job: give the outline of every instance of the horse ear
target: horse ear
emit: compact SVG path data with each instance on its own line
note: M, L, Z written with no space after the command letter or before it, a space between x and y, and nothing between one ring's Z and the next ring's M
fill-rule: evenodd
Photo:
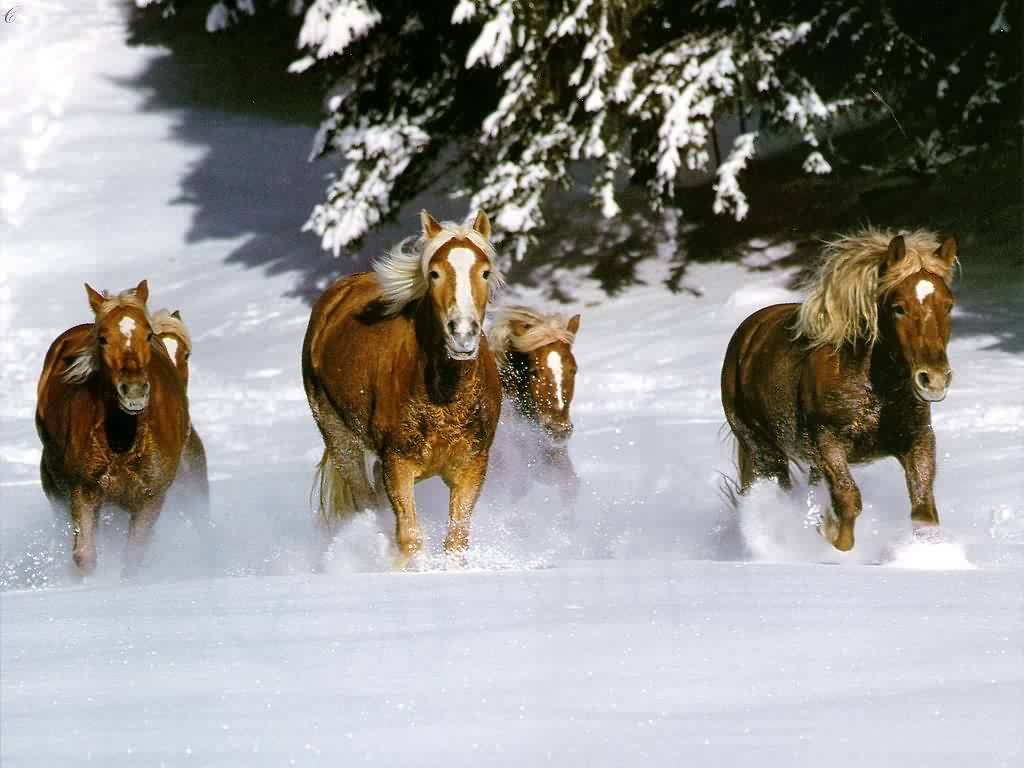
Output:
M896 264L905 257L906 249L905 242L902 235L898 235L890 241L884 263L882 268L888 268Z
M182 319L179 309L176 309L170 313L170 316L175 318L179 320L183 320Z
M957 260L958 254L958 243L955 235L945 239L940 246L933 254L947 265L950 269Z
M578 313L570 318L566 326L568 331L573 334L577 333L580 325L580 321L581 317Z
M441 232L442 227L432 215L424 209L420 213L421 222L424 239L429 240Z
M147 302L149 296L148 287L148 281L144 279L135 287L135 294L143 303Z
M85 287L90 306L94 314L98 313L100 307L104 300L103 295L98 292L87 283L85 283Z
M491 225L487 215L482 209L477 212L473 225L473 229L482 235L485 239L490 240L491 234Z

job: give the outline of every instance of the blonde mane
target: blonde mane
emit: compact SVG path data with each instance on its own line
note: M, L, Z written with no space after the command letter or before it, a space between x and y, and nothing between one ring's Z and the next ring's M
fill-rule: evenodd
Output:
M488 283L491 300L503 283L503 277L498 267L496 251L488 239L471 227L449 222L441 222L441 231L429 240L422 236L406 238L372 265L381 289L381 296L388 314L397 313L409 303L425 295L429 286L428 277L429 263L438 250L450 241L458 239L467 240L479 249L488 259L491 272Z
M488 338L489 344L499 366L505 365L509 351L527 353L545 345L557 342L563 342L571 346L574 342L575 334L568 330L568 319L563 315L555 313L546 314L527 306L509 306L501 309L496 313ZM517 322L525 324L526 328L517 334L512 326Z
M172 314L168 309L160 309L155 312L152 317L151 323L153 331L157 336L168 335L174 335L181 339L184 343L185 347L188 352L192 352L192 341L188 330L181 318Z
M836 348L862 340L872 346L878 339L878 299L904 280L921 269L936 274L949 286L953 279L956 264L948 264L936 254L941 242L933 231L917 230L903 235L906 251L903 258L879 275L891 241L899 232L868 228L826 243L821 264L808 284L808 294L799 308L795 324L796 337L804 339L811 347L830 345Z
M85 381L99 368L98 339L96 329L101 320L114 309L121 307L133 307L141 310L151 327L153 322L145 303L136 293L136 289L132 288L115 294L103 290L103 300L96 312L93 328L85 345L71 355L71 359L60 378L66 383L78 384Z

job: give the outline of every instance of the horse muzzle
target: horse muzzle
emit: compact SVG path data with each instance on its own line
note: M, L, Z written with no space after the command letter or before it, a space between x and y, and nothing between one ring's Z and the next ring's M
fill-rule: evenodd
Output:
M940 402L945 399L952 380L952 370L947 366L943 368L929 367L920 367L913 372L912 382L914 393L921 400L927 402Z
M124 412L130 415L136 415L142 412L148 405L150 390L149 382L120 382L116 387L118 405Z
M475 320L452 320L447 323L446 330L446 349L449 357L455 360L471 360L476 358L479 350L481 334L480 324Z

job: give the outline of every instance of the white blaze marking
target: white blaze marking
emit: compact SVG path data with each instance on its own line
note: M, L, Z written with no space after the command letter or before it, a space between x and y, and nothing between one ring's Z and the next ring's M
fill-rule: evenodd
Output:
M916 295L919 303L923 303L926 297L934 293L935 287L931 280L923 279L916 284Z
M163 337L163 342L173 362L176 362L176 356L178 344L177 340L171 337Z
M135 320L125 315L119 322L118 326L122 334L126 339L126 348L131 350L131 341L132 333L136 326Z
M551 371L554 378L556 390L556 396L559 409L564 409L563 387L563 368L561 356L557 351L551 350L546 357L546 365Z
M475 252L467 248L453 248L448 254L447 259L455 272L455 283L456 305L458 311L457 330L462 333L468 332L468 323L476 316L476 309L473 297L471 279L471 269L476 262L477 256Z

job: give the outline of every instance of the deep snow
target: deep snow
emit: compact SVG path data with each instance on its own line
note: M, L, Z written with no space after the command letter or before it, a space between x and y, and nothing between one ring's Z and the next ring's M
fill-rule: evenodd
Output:
M739 264L691 265L685 281L702 295L666 291L664 258L640 265L642 283L610 299L579 272L555 268L540 276L567 289L582 311L572 453L584 486L574 510L564 510L555 489L539 486L512 502L501 488L527 475L497 468L475 516L467 571L390 574L390 520L364 514L341 532L327 576L308 574L314 530L307 496L321 445L302 393L298 363L310 292L339 266L295 230L322 193L324 166L301 164L311 137L309 128L187 103L165 51L127 47L117 4L53 1L22 10L0 41L1 81L0 236L0 551L0 764L58 766L88 758L105 766L329 764L328 757L390 765L451 763L696 764L729 765L754 754L766 764L1013 765L1022 757L1024 706L1024 478L1020 277L972 263L968 238L950 356L958 376L948 399L933 409L940 454L936 493L948 540L940 545L906 544L909 502L895 461L857 469L865 503L855 552L840 556L819 540L812 523L823 490L758 488L737 514L721 498L721 474L732 472L716 380L724 347L737 322L763 304L793 298L786 270L771 267L787 250L754 242ZM39 446L32 419L36 380L46 346L62 329L89 318L82 282L119 290L149 277L153 306L179 307L194 334L191 412L209 451L215 523L212 574L196 565L197 534L175 509L164 512L142 585L118 581L124 520L107 514L97 575L81 586L70 577L66 525L51 514L38 485ZM418 492L429 551L420 567L441 572L444 498L435 482ZM397 241L416 221L412 204L374 243ZM461 213L458 202L430 200L441 216ZM542 289L518 289L515 299L533 301Z

